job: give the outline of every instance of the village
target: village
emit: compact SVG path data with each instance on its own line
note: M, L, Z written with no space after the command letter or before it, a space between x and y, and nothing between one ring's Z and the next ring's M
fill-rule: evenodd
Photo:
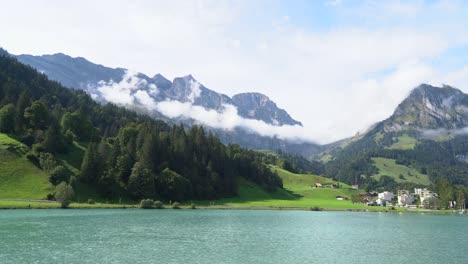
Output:
M400 207L405 207L411 209L421 208L432 209L439 209L439 198L438 194L426 188L414 188L414 192L407 190L397 190L396 194L390 191L376 192L371 191L359 193L354 195L350 198L345 196L336 196L336 200L350 200L354 203L361 203L370 206ZM313 188L339 188L338 185L331 183L324 184L320 183L316 183L310 187ZM450 201L450 208L456 208L456 201ZM355 190L359 190L359 185L351 185L351 189Z

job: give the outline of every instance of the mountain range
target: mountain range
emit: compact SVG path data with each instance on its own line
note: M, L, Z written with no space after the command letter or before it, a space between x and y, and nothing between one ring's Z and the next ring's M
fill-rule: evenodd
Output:
M260 121L271 126L302 126L301 122L294 119L283 109L279 107L266 95L254 92L237 94L231 97L207 88L191 75L175 78L171 81L159 74L150 77L142 73L133 73L124 68L112 68L93 63L82 57L74 58L61 53L50 55L35 56L31 55L16 55L18 61L31 66L40 72L46 74L49 79L57 81L68 88L84 90L99 102L110 102L122 105L135 110L141 110L165 121L171 123L183 123L189 126L203 121L193 117L180 114L169 117L153 106L159 102L173 102L184 104L183 106L198 106L208 111L215 111L222 115L227 107L234 107L238 116L247 120ZM222 125L210 128L225 143L234 143L251 149L280 150L310 157L320 152L322 148L317 144L308 142L299 142L263 135L248 127L236 126L226 130ZM119 91L123 94L119 98L113 94ZM123 98L129 98L125 101L119 101Z
M428 186L443 178L454 184L468 185L468 95L456 88L446 85L438 87L427 84L422 84L412 90L408 97L401 102L390 117L372 126L364 133L326 145L319 145L312 143L293 142L273 136L266 136L244 126L235 126L228 129L214 125L210 128L220 139L223 143L235 143L250 149L280 150L320 161L322 165L315 163L315 172L336 180L354 184L367 185L371 189L392 186L402 186L410 188L417 186ZM133 73L123 68L111 68L92 63L83 58L75 58L60 54L38 56L24 55L15 56L19 61L29 65L53 79L72 89L84 90L95 100L103 103L112 102L149 115L173 125L181 123L191 126L200 122L199 118L216 113L215 119L222 119L227 110L233 109L240 118L254 122L261 122L273 128L283 126L303 126L300 122L294 119L265 95L257 93L242 93L231 97L207 88L190 75L178 77L171 81L160 74L150 77L141 73ZM198 112L199 116L172 115L158 104L171 103L178 107L183 106L186 112Z

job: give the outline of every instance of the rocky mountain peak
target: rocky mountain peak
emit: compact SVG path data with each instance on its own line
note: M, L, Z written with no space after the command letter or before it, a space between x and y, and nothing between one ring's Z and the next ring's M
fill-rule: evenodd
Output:
M235 105L238 107L239 113L242 116L248 118L258 119L270 124L281 126L282 125L298 125L302 126L302 123L293 119L285 110L278 107L274 102L270 100L267 96L260 93L242 93L233 96L232 99Z
M410 94L397 108L391 118L391 128L398 130L407 127L411 128L430 129L445 128L450 129L455 128L459 128L468 126L468 96L458 89L447 85L440 87L433 86L426 84L422 84L411 91Z

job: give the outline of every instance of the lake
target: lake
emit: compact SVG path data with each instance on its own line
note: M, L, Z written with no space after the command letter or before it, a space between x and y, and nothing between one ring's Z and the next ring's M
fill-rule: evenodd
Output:
M190 263L402 263L468 263L468 217L459 215L440 215L401 213L325 212L293 211L227 210L130 210L95 209L91 210L0 210L0 263Z

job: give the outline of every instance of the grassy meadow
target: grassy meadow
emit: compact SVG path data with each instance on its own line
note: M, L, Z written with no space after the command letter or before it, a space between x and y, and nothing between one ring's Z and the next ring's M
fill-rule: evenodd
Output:
M423 185L429 185L430 181L427 175L422 174L414 168L402 165L396 164L395 159L391 159L376 157L372 159L379 170L378 174L371 176L378 180L383 175L389 176L393 178L397 182L410 182ZM399 177L402 175L403 179Z

